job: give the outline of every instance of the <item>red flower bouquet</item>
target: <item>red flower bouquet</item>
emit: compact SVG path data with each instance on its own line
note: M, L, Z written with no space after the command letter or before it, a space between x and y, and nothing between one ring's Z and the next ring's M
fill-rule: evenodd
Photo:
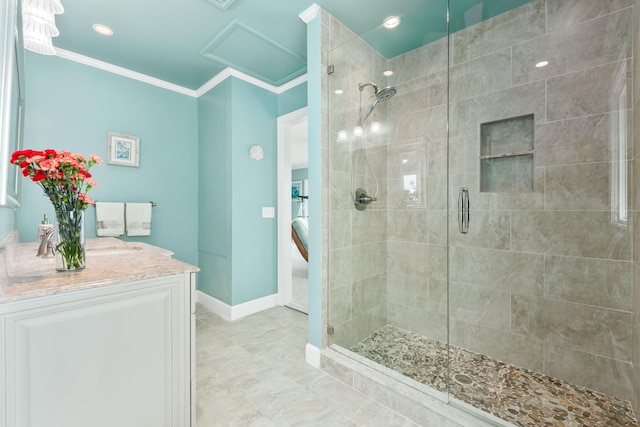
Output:
M54 205L58 227L59 242L56 246L56 251L62 256L63 266L58 270L74 270L84 268L85 263L84 244L84 236L82 232L83 211L90 205L94 203L87 193L92 187L97 187L97 183L91 179L90 168L96 164L102 163L102 159L93 154L87 159L82 155L65 151L58 151L47 149L42 151L30 150L20 150L13 153L10 162L21 168L24 176L39 184Z

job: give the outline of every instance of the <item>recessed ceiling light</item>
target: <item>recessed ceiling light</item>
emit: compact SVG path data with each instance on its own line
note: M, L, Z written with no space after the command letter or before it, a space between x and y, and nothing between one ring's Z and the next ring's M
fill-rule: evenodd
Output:
M342 94L343 94L343 90L339 89L336 89L334 92L334 93L339 95Z
M388 29L392 29L397 27L401 22L401 20L399 16L390 16L386 18L385 18L383 22L383 26Z
M98 33L99 34L106 36L110 36L114 34L113 30L109 27L105 25L101 24L94 24L92 27L94 31Z
M541 61L536 64L536 67L539 68L547 66L550 63L547 61Z
M383 75L388 77L394 74L395 73L391 70L387 70L383 72Z

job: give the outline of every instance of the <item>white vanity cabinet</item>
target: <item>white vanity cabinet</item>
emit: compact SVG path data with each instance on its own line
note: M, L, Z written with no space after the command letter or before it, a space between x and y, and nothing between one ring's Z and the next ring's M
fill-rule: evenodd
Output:
M195 314L195 272L185 272L180 274L89 288L0 304L0 426L5 427L183 427L196 424L191 396L195 386L194 318Z

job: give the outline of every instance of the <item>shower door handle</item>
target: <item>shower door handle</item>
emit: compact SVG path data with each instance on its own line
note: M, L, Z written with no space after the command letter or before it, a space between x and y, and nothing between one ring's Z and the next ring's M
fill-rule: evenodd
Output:
M459 188L458 207L458 215L459 231L463 234L467 234L469 230L469 221L470 217L469 208L469 193L468 188L464 187Z

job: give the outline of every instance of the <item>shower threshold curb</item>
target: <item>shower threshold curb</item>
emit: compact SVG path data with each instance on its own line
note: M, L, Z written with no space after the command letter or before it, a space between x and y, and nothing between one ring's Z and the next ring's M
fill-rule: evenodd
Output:
M374 366L367 359L341 347L337 346L323 349L321 355L321 369L325 372L346 384L350 387L420 425L434 425L451 427L455 426L466 427L472 425L479 427L497 426L504 427L513 427L513 425L456 399L448 398L447 394L429 388L419 383L409 385L398 373L378 365Z

